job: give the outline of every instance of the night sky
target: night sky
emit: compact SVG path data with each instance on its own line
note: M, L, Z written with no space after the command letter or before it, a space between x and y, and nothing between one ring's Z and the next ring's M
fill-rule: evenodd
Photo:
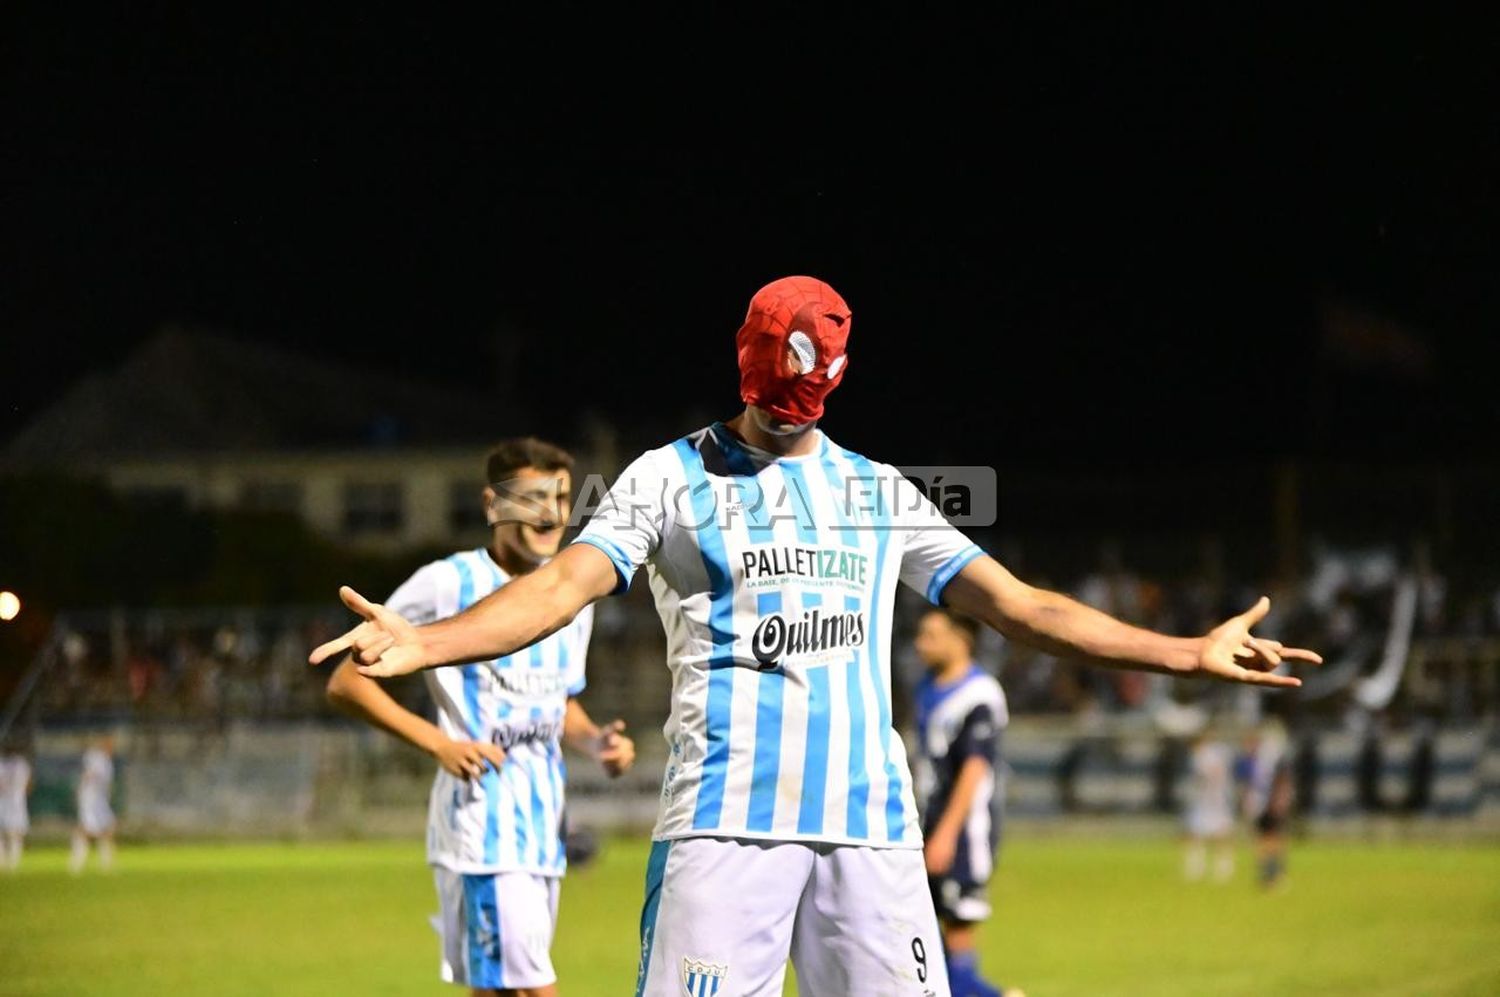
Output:
M1032 15L982 24L783 20L768 11L742 23L678 23L694 37L636 42L577 7L549 26L260 13L245 20L211 5L198 11L10 14L0 36L4 105L0 136L0 390L4 438L84 372L113 364L165 322L203 327L484 391L497 389L494 337L521 332L519 393L544 427L589 408L619 423L730 414L737 407L732 338L751 292L773 277L804 271L831 281L854 309L851 367L824 426L839 440L882 459L1177 464L1242 455L1441 460L1489 456L1500 418L1492 387L1500 319L1500 95L1488 26L1360 17L1356 25ZM1328 332L1334 305L1363 318ZM584 26L610 46L577 40Z

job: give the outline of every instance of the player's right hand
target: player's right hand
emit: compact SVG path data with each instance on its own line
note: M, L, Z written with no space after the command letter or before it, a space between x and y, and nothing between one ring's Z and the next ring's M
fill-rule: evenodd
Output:
M498 772L505 759L504 749L491 743L479 741L462 741L445 739L431 753L444 770L457 777L465 779L475 779L480 778L487 767Z
M309 663L316 666L335 654L351 650L353 660L360 674L370 677L392 677L421 670L425 664L422 645L416 628L399 615L380 604L372 603L347 585L338 590L345 605L363 618L363 622L340 637L319 646L309 656Z
M929 877L940 877L946 875L952 868L956 858L957 844L956 835L946 834L937 829L924 843L924 861Z

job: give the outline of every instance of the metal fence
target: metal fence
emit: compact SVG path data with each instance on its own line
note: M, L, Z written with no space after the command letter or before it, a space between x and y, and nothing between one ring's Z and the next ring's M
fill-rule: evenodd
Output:
M240 722L207 743L191 730L121 728L114 803L127 838L422 836L434 762L419 752L365 726L317 723L258 725ZM1296 813L1305 826L1335 828L1381 819L1429 829L1440 827L1491 835L1500 834L1500 728L1487 724L1398 732L1326 730L1295 738L1288 754L1296 788ZM1001 784L1010 818L1059 826L1094 817L1133 818L1172 828L1190 790L1186 743L1125 723L1087 732L1068 719L1017 722L1005 735ZM643 831L654 821L665 759L658 740L645 733L639 765L622 780L608 780L595 766L575 759L569 765L569 823L598 830ZM36 786L31 798L33 824L40 835L65 835L74 818L73 792L86 739L81 731L43 729L35 740Z

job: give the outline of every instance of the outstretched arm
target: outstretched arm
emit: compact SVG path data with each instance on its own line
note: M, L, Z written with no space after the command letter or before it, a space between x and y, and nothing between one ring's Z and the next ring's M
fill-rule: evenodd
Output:
M1262 598L1255 606L1200 637L1171 637L1126 624L1063 595L1026 585L989 556L980 556L969 563L943 589L943 602L979 619L1008 637L1059 655L1083 655L1110 666L1178 675L1204 675L1222 680L1277 687L1294 687L1302 684L1297 678L1272 674L1284 659L1321 663L1321 657L1310 650L1283 647L1278 641L1250 636L1249 629L1269 612L1269 599Z
M315 665L342 651L352 651L359 675L384 678L442 665L465 663L503 657L542 639L566 625L585 606L614 590L618 576L606 554L587 544L573 544L543 566L507 584L458 615L418 628L380 604L372 603L347 586L339 591L345 604L365 620L340 637L317 648L308 659Z
M432 756L448 773L461 778L477 778L488 765L498 771L505 758L504 750L496 745L479 741L459 741L448 738L437 726L403 707L374 680L360 674L351 658L345 658L330 676L326 690L329 701L345 712L398 737Z

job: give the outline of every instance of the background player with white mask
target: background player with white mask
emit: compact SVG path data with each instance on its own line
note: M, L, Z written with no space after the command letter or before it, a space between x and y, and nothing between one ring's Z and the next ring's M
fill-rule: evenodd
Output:
M434 723L409 711L346 659L329 678L328 695L339 707L429 753L438 764L429 802L427 853L441 905L436 923L442 940L441 978L468 986L475 995L500 993L517 997L551 997L560 991L551 956L561 881L567 866L563 821L566 780L563 745L596 759L614 777L633 763L634 746L618 721L599 728L575 698L584 688L593 612L585 611L526 652L426 674L429 693L438 710ZM492 535L487 547L462 551L422 567L391 596L390 607L414 624L447 618L534 571L557 552L570 509L572 457L557 446L529 437L502 441L488 454L482 499Z

